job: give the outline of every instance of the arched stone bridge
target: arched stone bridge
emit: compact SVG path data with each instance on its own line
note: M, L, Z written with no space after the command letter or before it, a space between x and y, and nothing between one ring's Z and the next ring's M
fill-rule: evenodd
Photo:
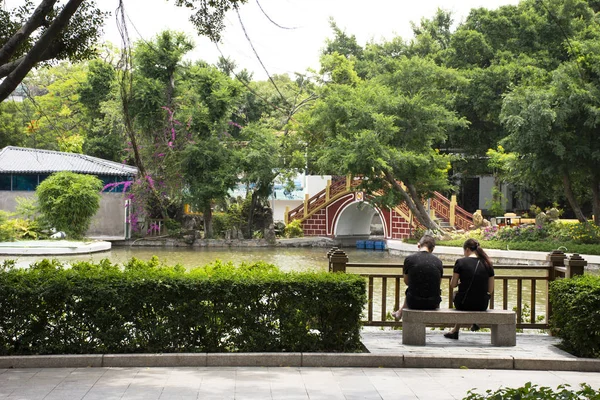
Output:
M285 218L285 224L295 220L300 220L305 236L324 236L329 237L369 235L371 230L371 222L374 215L378 214L381 219L385 239L400 239L410 237L411 231L420 226L420 224L404 202L392 208L381 208L371 205L367 200L378 194L364 193L356 188L361 184L361 178L348 176L338 180L328 181L326 188L312 197L307 195L303 204L292 210L286 209ZM472 215L457 205L455 195L448 199L436 191L429 201L431 215L439 220L444 221L458 229L468 230L472 222Z

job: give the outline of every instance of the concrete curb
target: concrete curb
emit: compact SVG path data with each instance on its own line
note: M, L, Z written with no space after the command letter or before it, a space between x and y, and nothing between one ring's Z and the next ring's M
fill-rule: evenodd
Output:
M42 368L155 367L347 367L370 368L440 368L457 369L462 368L477 369L577 371L584 372L600 372L600 359L523 358L510 356L455 356L428 354L381 354L359 353L175 353L171 354L131 354L61 355L0 356L0 368L6 369L17 368Z

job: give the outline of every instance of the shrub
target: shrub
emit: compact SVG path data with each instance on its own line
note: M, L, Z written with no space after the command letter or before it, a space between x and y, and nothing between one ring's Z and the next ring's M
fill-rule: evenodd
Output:
M90 226L91 220L99 208L100 198L100 192L103 188L102 183L97 177L90 175L84 175L66 171L53 174L42 182L36 189L40 210L49 223L59 231L63 231L70 237L77 239L82 238Z
M512 241L526 242L527 241L539 241L544 239L547 237L547 233L545 229L541 226L529 225L522 225L514 227L503 227L497 230L496 234L493 236L493 240Z
M552 282L550 286L549 294L553 312L550 322L551 328L562 341L562 344L566 350L578 356L600 358L600 330L596 327L600 327L600 276L583 275L570 279L563 279Z
M572 224L569 228L571 237L573 241L577 243L588 244L596 244L600 243L600 227L592 223L578 223L576 224Z
M580 390L576 391L571 390L568 384L558 386L555 392L550 387L540 386L527 382L524 386L517 388L501 388L495 391L487 390L485 395L478 394L470 390L467 397L462 400L483 400L487 399L502 400L526 400L530 399L551 400L559 399L563 400L594 399L600 398L600 393L588 385L582 382Z
M5 263L0 268L0 320L0 354L48 354L174 352L264 352L283 351L296 352L317 351L352 352L360 350L360 320L366 301L366 281L358 275L324 273L284 273L272 265L263 263L243 264L239 267L219 262L189 271L180 266L164 266L155 257L148 261L132 259L121 268L106 259L97 263L79 262L66 269L60 262L45 260L31 265L29 269L15 268L13 263Z
M303 237L304 236L300 220L295 220L286 225L286 226L284 230L284 236L287 238Z

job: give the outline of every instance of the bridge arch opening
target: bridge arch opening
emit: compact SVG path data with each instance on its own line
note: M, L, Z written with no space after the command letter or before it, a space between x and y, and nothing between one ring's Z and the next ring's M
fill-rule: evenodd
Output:
M358 201L347 205L340 213L335 224L333 233L336 238L352 237L353 238L367 238L371 236L385 236L385 231L382 217L379 210L366 202Z

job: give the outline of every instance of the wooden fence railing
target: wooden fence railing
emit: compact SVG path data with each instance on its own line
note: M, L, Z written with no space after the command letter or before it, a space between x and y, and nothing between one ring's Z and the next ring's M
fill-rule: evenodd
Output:
M494 264L495 275L495 290L490 301L490 308L513 309L517 312L517 329L549 329L548 321L552 313L548 292L550 282L561 278L582 275L587 262L575 253L569 259L562 251L555 251L547 255L547 265L533 266ZM367 292L368 302L365 319L362 323L366 326L402 326L401 322L394 321L389 314L399 308L402 303L406 286L403 281L402 264L396 263L350 263L346 254L340 249L334 248L327 252L330 272L341 272L358 273L368 280ZM452 308L452 294L449 288L453 265L446 263L442 280L442 304ZM375 272L364 272L372 269Z

